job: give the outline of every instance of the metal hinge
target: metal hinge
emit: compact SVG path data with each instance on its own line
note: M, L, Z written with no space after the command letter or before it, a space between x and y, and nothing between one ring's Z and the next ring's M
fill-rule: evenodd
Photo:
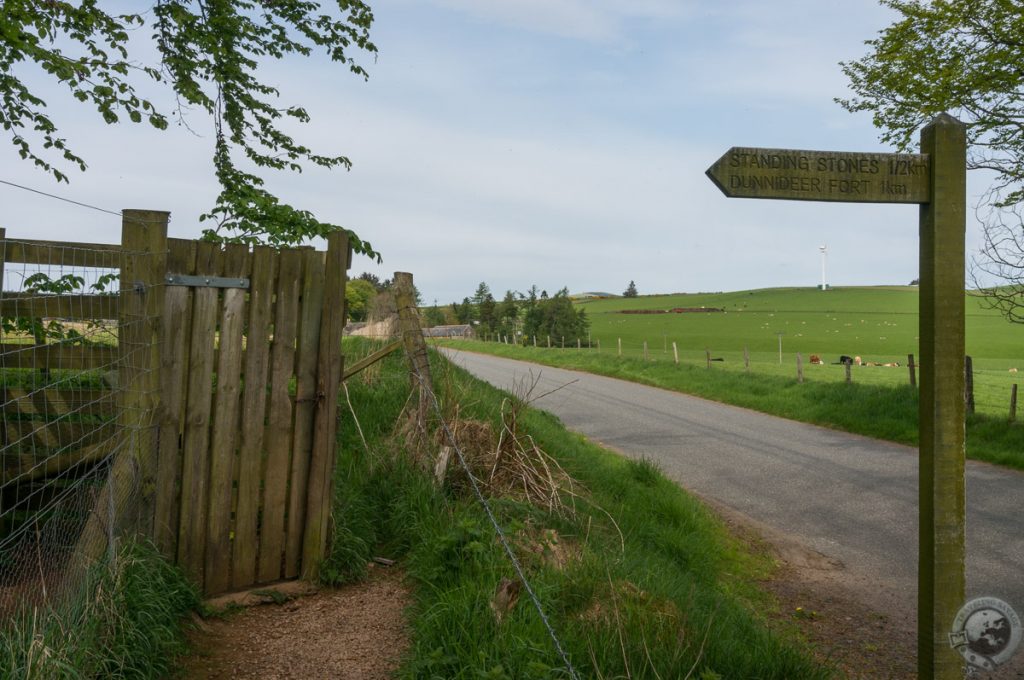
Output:
M234 288L249 289L250 282L248 278L240 278L194 275L167 275L165 281L167 285L174 286L202 287L223 288Z

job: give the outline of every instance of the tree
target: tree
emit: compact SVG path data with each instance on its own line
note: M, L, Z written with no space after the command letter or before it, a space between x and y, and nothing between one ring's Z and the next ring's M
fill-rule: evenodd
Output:
M477 305L482 304L486 297L491 295L489 287L485 282L481 282L478 286L472 298L472 302Z
M490 292L487 292L483 300L479 303L478 310L481 329L489 333L496 332L498 320L496 310L496 302Z
M367 72L350 55L354 49L372 55L378 50L368 37L374 14L364 0L337 0L334 11L324 3L301 0L265 2L214 0L157 0L144 11L120 14L101 8L97 0L79 2L6 0L0 22L0 124L20 156L60 181L67 182L66 165L86 170L86 162L61 135L44 101L19 75L33 63L78 100L94 108L105 123L146 122L156 129L166 129L171 119L187 127L186 112L198 110L211 116L213 124L213 167L221 189L213 207L199 219L214 224L203 232L208 239L288 245L342 228L319 220L311 213L283 202L264 188L264 179L249 168L300 171L305 165L350 168L348 157L324 155L297 141L287 131L294 122L309 122L309 115L301 105L279 106L276 86L259 78L261 62L320 51L359 77L367 78ZM168 114L138 93L149 87L149 80L170 88L179 104ZM146 63L137 36L148 21L158 62ZM349 232L354 251L381 259L370 245Z
M982 285L994 306L1003 310L1011 320L1024 322L1024 251L1019 236L1022 225L1016 206L1024 201L1024 71L1020 66L1024 61L1024 15L1018 2L993 0L882 0L882 4L896 11L901 17L867 44L870 52L861 59L841 64L856 97L836 100L850 112L869 111L884 141L906 151L916 150L916 132L939 112L951 112L968 125L968 169L985 169L994 173L994 183L977 208L982 221L984 245L973 261L975 282L988 275L1009 285L1005 287Z
M377 294L376 290L372 284L362 279L355 279L347 282L345 292L346 301L349 318L354 321L366 321L370 309L371 303Z
M446 319L443 310L437 305L436 300L433 306L426 308L424 315L425 327L431 327L445 325Z
M496 311L498 323L498 332L504 335L511 336L515 334L519 315L519 309L514 291L508 290Z
M623 297L632 298L638 297L638 292L634 281L632 279L623 294Z

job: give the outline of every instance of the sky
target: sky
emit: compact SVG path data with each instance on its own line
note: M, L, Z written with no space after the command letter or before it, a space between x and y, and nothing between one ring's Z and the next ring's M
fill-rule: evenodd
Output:
M313 121L289 130L322 155L346 154L354 163L351 172L317 170L271 176L267 185L286 201L353 230L383 254L382 264L357 256L350 274L411 271L426 304L460 301L485 281L496 295L529 289L622 292L632 279L641 294L817 285L821 279L820 244L828 247L827 278L830 285L906 284L917 277L917 206L726 199L703 172L731 146L886 152L868 114L849 114L833 100L850 95L838 62L865 55L865 42L890 23L895 15L872 0L842 2L737 0L370 0L376 17L371 33L378 55L356 55L371 74L367 82L321 57L265 64L262 77L280 87L282 105L302 104ZM110 126L51 86L40 72L25 67L18 73L48 100L54 121L90 167L61 185L19 158L11 145L0 145L0 178L105 209L139 208L171 211L170 236L196 239L204 226L197 221L218 194L212 170L212 124L199 112L165 132L129 125ZM0 223L11 237L118 243L119 217L0 185ZM968 201L972 203L985 189L984 177L970 176ZM980 246L980 228L968 218L968 253Z

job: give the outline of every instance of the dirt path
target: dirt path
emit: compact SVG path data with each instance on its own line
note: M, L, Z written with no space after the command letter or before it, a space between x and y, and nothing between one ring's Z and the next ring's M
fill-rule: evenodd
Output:
M209 620L191 636L193 654L182 660L179 677L201 680L217 678L276 680L310 680L319 678L337 680L381 680L391 677L408 645L408 633L404 610L411 601L400 570L376 567L367 581L337 589L324 589L309 595L272 604L251 607L222 619Z

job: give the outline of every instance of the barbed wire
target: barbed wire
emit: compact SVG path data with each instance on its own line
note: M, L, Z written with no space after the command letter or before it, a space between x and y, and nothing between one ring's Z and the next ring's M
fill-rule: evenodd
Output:
M410 361L420 389L425 391L449 442L456 453L460 465L467 476L477 500L484 509L489 520L498 535L500 543L512 564L518 578L525 589L540 617L566 669L573 680L579 680L579 676L561 643L557 634L544 611L543 605L530 583L506 535L478 484L453 433L450 429L443 415L439 401L431 386L427 382L414 362Z

